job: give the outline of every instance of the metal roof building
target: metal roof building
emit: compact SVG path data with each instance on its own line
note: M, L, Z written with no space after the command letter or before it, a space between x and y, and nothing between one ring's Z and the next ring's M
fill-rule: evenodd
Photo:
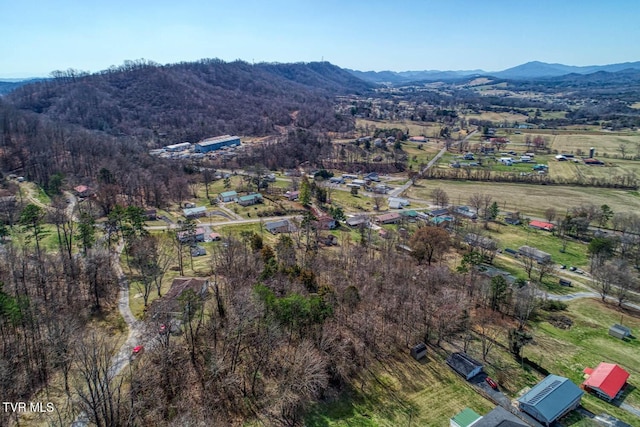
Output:
M220 136L206 139L195 144L194 147L195 152L200 153L204 153L216 150L225 147L240 146L241 142L239 136L222 135L224 136Z
M566 378L554 375L549 375L518 400L520 409L542 423L548 426L558 419L579 406L581 398L584 393L578 386Z
M610 401L616 398L622 391L629 377L629 373L616 364L601 362L595 369L585 368L584 373L589 376L582 384L585 389L593 391L599 396L604 399Z

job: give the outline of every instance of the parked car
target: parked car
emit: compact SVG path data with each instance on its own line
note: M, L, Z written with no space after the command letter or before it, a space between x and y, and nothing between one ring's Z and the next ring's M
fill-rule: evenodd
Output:
M568 268L570 269L568 270L572 271L576 271L577 269L576 267L572 266Z
M488 377L486 377L485 380L490 387L495 390L499 389L497 384L492 378Z
M132 358L133 358L140 355L144 352L144 346L140 345L136 346L135 346L132 351Z

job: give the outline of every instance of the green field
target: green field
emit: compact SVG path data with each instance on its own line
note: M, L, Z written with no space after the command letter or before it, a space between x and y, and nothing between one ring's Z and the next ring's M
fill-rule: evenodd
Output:
M419 363L414 360L407 354L398 355L398 359L373 368L353 385L357 387L347 391L332 401L314 406L306 418L304 424L310 427L387 426L441 426L448 425L448 419L468 406L480 414L488 413L494 406L474 391L470 385L445 365L441 355L430 353L427 359Z
M629 388L625 398L625 402L636 407L640 407L640 381L640 342L636 339L624 341L608 336L608 329L612 324L621 322L632 329L636 336L640 330L640 318L618 310L613 305L605 305L596 300L582 299L571 303L565 314L573 320L573 326L567 330L558 329L544 320L535 324L535 344L524 348L524 355L555 374L568 377L578 385L584 380L582 370L586 367L594 367L602 361L619 364L630 373ZM582 405L588 410L597 414L606 412L632 425L640 425L639 419L618 408L591 395L585 395L582 400Z
M559 214L563 214L569 208L583 204L589 203L599 206L606 204L611 207L614 212L630 212L640 210L640 197L637 192L632 191L601 188L589 188L574 186L499 183L439 180L420 180L417 185L409 188L405 195L412 198L431 200L431 194L434 188L440 187L448 193L450 204L461 205L468 204L470 196L474 194L488 194L498 203L501 210L508 211L517 211L526 216L543 218L545 210L549 208L555 208Z

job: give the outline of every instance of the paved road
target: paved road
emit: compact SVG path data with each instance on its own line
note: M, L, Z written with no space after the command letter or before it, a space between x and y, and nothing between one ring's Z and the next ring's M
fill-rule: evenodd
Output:
M540 296L547 299L557 301L569 301L577 299L588 298L601 298L601 295L595 292L580 292L572 294L563 295L549 294L545 292L541 292ZM624 302L622 305L625 307L631 308L640 311L640 305L628 302ZM617 302L617 298L611 296L607 296L606 300Z
M447 152L447 148L445 143L445 145L427 164L421 171L421 175L425 173L429 169ZM400 195L405 191L414 183L410 180L402 186L391 191L389 194L390 197L396 197ZM463 142L467 140L477 132L477 129L465 136Z

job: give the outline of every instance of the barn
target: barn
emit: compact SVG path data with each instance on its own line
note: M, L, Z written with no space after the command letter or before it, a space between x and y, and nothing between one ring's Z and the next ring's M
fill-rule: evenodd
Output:
M582 383L584 389L592 392L604 400L610 401L621 395L629 377L629 373L616 364L601 362L595 369L589 368L585 368L583 372L587 376L586 380Z

